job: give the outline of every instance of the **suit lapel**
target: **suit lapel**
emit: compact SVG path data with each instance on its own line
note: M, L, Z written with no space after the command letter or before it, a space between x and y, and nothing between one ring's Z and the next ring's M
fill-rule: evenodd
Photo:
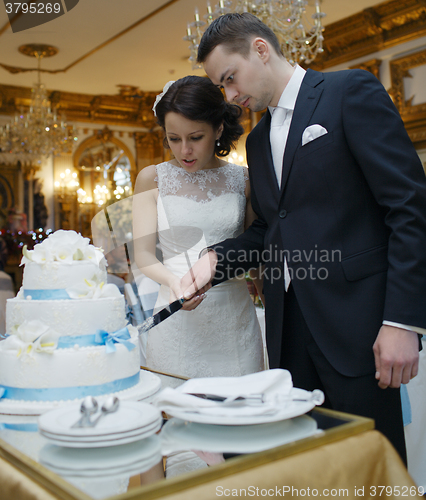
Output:
M264 144L267 146L261 148L262 154L261 164L265 166L263 170L270 186L272 186L272 190L275 198L278 204L279 198L279 187L273 163L271 150L270 139L270 132L271 116L269 110L267 110L264 115L262 123L258 125L262 127L260 130L260 137L259 144Z
M284 153L281 186L281 197L283 195L296 151L301 145L301 140L304 129L308 126L310 120L322 93L322 88L317 88L318 84L323 81L322 74L308 69L303 81L297 98L285 149Z

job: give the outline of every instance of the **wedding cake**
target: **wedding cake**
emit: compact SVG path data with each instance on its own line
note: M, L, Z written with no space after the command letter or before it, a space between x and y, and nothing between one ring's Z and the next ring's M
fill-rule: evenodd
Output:
M58 230L29 251L24 247L21 265L25 264L22 286L16 297L7 301L6 314L6 338L0 342L0 413L13 414L38 414L56 407L60 404L81 399L88 395L103 397L114 393L121 399L139 400L157 391L161 384L157 377L147 372L141 372L137 329L126 322L124 298L116 285L106 283L107 274L103 252L89 243L88 239L73 231Z

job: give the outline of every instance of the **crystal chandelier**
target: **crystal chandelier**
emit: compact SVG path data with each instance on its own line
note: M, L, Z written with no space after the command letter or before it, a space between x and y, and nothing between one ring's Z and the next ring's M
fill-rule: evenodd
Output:
M54 184L55 188L62 196L66 195L70 195L74 196L77 191L79 184L77 180L78 173L72 172L68 167L65 171L60 174L60 181L56 181Z
M19 47L19 51L23 54L37 58L38 62L37 72L38 80L31 90L31 102L28 112L21 111L10 123L0 128L0 147L2 152L25 156L35 159L39 159L43 156L66 154L71 152L73 141L77 140L75 129L68 126L64 116L58 117L56 110L52 110L45 87L41 82L40 75L40 62L43 57L49 57L57 53L57 49L46 45L30 44Z
M248 12L256 16L268 26L276 35L280 43L283 54L291 64L298 63L310 64L318 54L323 52L323 32L322 19L326 14L321 11L321 0L311 0L316 10L312 15L312 22L308 17L306 11L308 0L220 0L213 10L209 0L207 3L207 12L202 21L197 8L195 10L195 21L187 24L187 34L183 39L190 42L190 55L189 60L192 64L193 69L202 68L197 62L198 46L206 26L219 16L229 12Z

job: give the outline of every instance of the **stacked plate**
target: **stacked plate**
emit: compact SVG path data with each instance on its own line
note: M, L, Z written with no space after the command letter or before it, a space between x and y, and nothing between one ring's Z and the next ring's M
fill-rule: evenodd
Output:
M147 438L116 447L81 449L59 447L50 444L41 449L39 457L40 463L56 473L64 477L74 477L92 479L108 478L109 481L129 477L147 471L162 460L160 440L159 436L154 435Z
M41 415L38 420L39 432L51 443L62 447L73 448L101 448L126 444L153 436L162 426L162 415L158 409L147 403L123 401L117 411L106 415L101 418L95 427L79 428L72 428L72 425L81 418L80 404L66 406Z

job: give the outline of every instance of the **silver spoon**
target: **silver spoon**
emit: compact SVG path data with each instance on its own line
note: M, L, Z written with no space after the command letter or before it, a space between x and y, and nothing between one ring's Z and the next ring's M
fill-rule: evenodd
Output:
M80 411L83 415L76 423L71 426L71 428L86 427L91 425L90 416L91 415L97 412L98 404L95 398L91 396L87 396L81 403Z
M94 427L102 417L110 413L112 413L118 410L119 406L119 399L116 397L111 396L104 402L101 408L101 414L92 422L90 424L91 427Z

